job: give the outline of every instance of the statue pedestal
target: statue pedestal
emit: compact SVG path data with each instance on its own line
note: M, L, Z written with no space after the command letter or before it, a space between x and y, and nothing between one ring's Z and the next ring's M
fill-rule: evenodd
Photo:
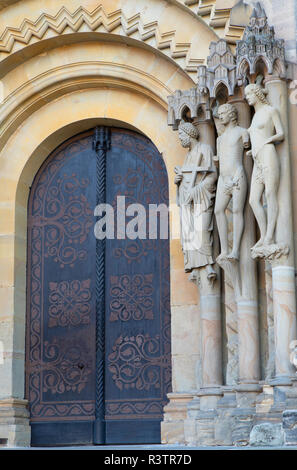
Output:
M0 447L30 447L31 433L29 421L29 413L27 407L29 403L25 400L12 399L0 399Z
M218 416L217 407L218 403L222 397L222 387L203 387L198 391L197 395L188 405L187 419L185 422L185 436L187 445L196 446L196 445L203 446L210 446L217 445L215 435L215 424Z
M257 383L241 383L235 387L237 408L233 410L231 415L232 419L232 441L234 446L245 446L249 444L250 434L254 425L256 410L257 397L262 391L262 387Z
M189 393L168 393L169 404L164 407L164 419L161 423L161 440L162 444L180 444L182 445L186 443L185 438L185 421L187 417L187 407L189 403L193 400L194 395Z
M218 416L215 425L215 440L217 445L228 446L233 445L232 435L233 419L232 414L235 409L237 405L236 398L236 393L234 387L225 386L222 390L223 392L223 397L219 401L217 406Z

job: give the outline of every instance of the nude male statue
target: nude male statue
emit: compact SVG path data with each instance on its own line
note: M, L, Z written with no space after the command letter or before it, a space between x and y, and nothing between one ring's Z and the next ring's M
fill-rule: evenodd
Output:
M244 226L244 218L243 214L247 193L247 179L243 164L243 154L245 149L250 147L249 140L249 135L247 130L238 126L238 117L237 110L234 105L228 104L224 104L218 108L218 114L221 124L225 127L225 131L217 140L217 156L214 160L219 161L219 177L216 196L215 211L221 246L221 253L217 260L219 262L224 259L235 260L239 260L240 247ZM229 254L228 243L228 224L225 212L229 203L233 197L233 245L232 250Z

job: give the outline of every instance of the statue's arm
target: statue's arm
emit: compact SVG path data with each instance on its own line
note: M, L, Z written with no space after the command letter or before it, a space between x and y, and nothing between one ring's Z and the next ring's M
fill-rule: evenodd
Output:
M271 116L273 121L276 133L276 134L267 140L266 144L273 143L281 142L284 140L285 136L283 127L280 116L278 110L274 108L272 112L272 116Z

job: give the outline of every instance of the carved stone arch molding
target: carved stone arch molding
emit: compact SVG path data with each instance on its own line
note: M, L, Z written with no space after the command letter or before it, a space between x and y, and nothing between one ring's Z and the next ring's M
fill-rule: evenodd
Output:
M7 8L2 13L0 21L0 74L14 67L14 63L26 60L32 56L48 50L60 44L67 44L98 39L98 35L104 35L109 40L121 40L126 42L126 38L134 39L161 52L177 63L190 74L194 76L198 65L204 62L207 52L209 41L216 39L216 34L198 17L188 8L173 0L142 0L136 2L132 0L120 0L113 2L106 0L97 1L87 0L83 2L76 0L56 0L52 2L43 2L39 6L31 0L26 0L22 2L23 16L19 14L18 8Z
M173 173L175 165L180 164L181 155L176 139L171 139L166 120L166 109L137 90L128 90L120 87L108 90L95 88L76 91L60 97L42 107L30 116L8 141L0 157L1 189L1 221L5 217L7 221L5 240L5 254L2 250L1 263L7 271L1 277L8 284L0 289L1 303L6 298L8 307L5 311L8 318L7 323L13 335L0 338L4 342L5 360L5 379L1 381L1 394L15 397L6 404L14 414L16 409L26 416L24 404L24 353L26 293L27 202L30 188L33 179L40 166L54 148L71 136L100 124L127 127L141 132L152 140L163 155L169 172ZM30 441L28 422L22 437L14 436L16 440L9 445L28 445ZM178 277L182 277L180 282L186 286L188 276L181 276L176 265L171 270L172 282ZM172 241L171 250L174 262L176 241ZM174 201L174 189L170 187L170 200ZM172 300L174 306L179 301L175 293ZM189 298L196 299L189 288ZM11 358L7 355L11 350ZM178 264L178 258L174 263ZM40 126L41 121L44 125Z

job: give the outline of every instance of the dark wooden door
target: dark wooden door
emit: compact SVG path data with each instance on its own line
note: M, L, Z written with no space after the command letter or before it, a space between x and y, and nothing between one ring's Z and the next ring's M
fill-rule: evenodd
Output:
M106 152L96 152L94 129L70 139L51 154L38 172L31 189L28 212L27 336L26 359L26 395L29 401L32 432L32 446L117 443L160 443L160 423L171 382L170 351L169 245L169 240L129 239L122 233L117 239L117 196L125 196L125 206L134 203L142 204L147 211L149 204L168 204L168 187L166 170L161 155L147 138L129 131L114 128L109 130L111 144ZM97 241L94 234L94 209L102 197L115 208L115 240Z

